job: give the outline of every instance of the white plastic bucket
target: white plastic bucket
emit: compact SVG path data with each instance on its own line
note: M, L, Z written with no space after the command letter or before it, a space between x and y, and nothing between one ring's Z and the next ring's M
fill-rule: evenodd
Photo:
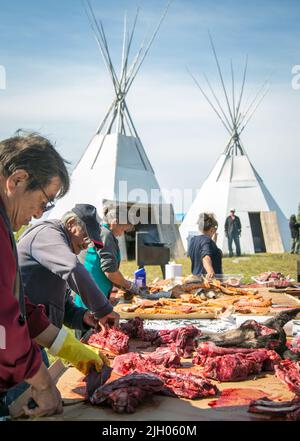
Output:
M168 279L173 279L177 277L181 277L182 275L182 264L168 263L170 264L165 265L165 278Z

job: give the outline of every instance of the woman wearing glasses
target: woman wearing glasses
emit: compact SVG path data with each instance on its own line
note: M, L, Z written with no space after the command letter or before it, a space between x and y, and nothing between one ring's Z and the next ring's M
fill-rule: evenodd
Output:
M218 222L213 214L209 213L200 213L198 222L199 230L201 234L196 236L193 236L190 241L188 250L188 254L191 260L192 268L192 275L204 275L208 278L213 278L217 274L222 274L222 251L216 246Z

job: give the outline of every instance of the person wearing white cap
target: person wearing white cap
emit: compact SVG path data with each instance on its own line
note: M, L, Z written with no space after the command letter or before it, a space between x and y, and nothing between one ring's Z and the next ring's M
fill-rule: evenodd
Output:
M235 208L231 208L230 211L230 215L226 218L225 225L225 234L228 240L228 244L229 256L232 257L233 255L233 251L232 244L234 241L236 250L237 257L241 255L240 241L241 229L241 223L239 217L235 215Z

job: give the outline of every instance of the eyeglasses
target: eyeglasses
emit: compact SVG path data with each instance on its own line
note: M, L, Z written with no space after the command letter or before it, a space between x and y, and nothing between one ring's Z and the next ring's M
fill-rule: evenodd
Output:
M37 179L33 176L34 180L36 181L37 185L44 195L48 202L42 204L41 208L43 212L43 213L47 212L55 207L55 204L53 200L50 200L48 196L42 187L39 183Z

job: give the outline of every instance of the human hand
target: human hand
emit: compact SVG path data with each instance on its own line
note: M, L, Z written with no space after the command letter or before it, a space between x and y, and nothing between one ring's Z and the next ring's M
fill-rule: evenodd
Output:
M131 282L130 286L126 291L131 294L134 295L140 295L141 293L141 291L139 287L136 283Z
M103 330L106 324L111 325L114 327L118 327L119 325L119 321L120 317L119 314L114 311L111 312L111 313L105 316L100 319L98 319L98 323Z
M36 375L31 379L26 381L33 386L31 388L32 398L37 406L33 408L29 408L29 406L23 406L23 410L26 415L31 417L46 416L50 416L55 414L59 414L63 413L62 400L60 393L50 376L49 372L44 364L42 364L40 369Z
M207 272L207 273L205 277L207 280L211 280L214 279L215 275L216 274L212 271L211 271Z
M86 311L83 317L83 322L84 324L93 328L97 328L98 322L98 321L90 311Z

